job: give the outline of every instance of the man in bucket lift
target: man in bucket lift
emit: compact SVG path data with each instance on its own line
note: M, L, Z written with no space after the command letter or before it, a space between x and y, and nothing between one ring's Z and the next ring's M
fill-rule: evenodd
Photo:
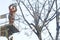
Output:
M12 24L13 26L14 21L15 13L17 10L16 5L12 4L9 6L9 24Z
M6 27L9 29L8 34L11 35L13 34L11 33L15 33L20 31L16 29L18 28L14 28L16 27L13 25L15 17L15 13L17 10L16 5L15 4L11 4L9 7L9 18L8 16L9 20L9 25Z

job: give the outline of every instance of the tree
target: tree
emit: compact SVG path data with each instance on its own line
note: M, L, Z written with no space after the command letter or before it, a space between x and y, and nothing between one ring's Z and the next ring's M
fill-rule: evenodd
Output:
M59 40L59 34L60 24L59 26L60 22L59 23L60 19L60 16L59 18L60 15L59 16L60 13L57 9L58 9L58 5L57 0L55 1L56 3L56 10L57 10L56 15L57 15L56 18L56 25L57 23L56 32L56 40Z
M27 23L28 26L32 29L33 32L37 35L38 38L39 38L39 40L42 40L42 35L41 34L42 33L43 29L45 26L52 40L54 40L54 38L52 36L47 26L49 22L52 21L58 15L56 14L57 10L59 10L59 8L58 9L56 9L56 7L54 8L55 5L54 4L56 0L44 0L43 3L40 2L40 0L32 0L31 2L30 0L15 0L17 3L19 7L20 10L22 15L22 16L25 22ZM21 7L24 6L26 9L30 13L30 16L33 18L34 22L32 22L30 23L29 20L26 19L25 15L24 15L24 11L23 11L24 9ZM51 16L48 15L52 14ZM33 27L36 29L33 29ZM53 14L52 14L53 11ZM41 6L42 5L42 7ZM42 16L42 15L44 15ZM43 17L43 16L45 16ZM33 25L31 26L31 25ZM55 10L56 9L56 10ZM33 27L32 26L33 26ZM36 30L36 31L35 30Z

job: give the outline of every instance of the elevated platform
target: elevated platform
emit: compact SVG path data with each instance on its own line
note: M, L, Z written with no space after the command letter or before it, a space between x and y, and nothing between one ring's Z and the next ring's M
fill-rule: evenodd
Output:
M10 24L6 25L3 27L1 27L1 36L7 36L8 37L14 33L15 33L20 31L16 28L15 27L14 25L8 25Z

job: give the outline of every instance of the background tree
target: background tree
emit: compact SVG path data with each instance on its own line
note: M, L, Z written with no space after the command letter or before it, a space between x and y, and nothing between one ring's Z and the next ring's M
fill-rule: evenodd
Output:
M58 0L54 1L56 2L56 11L57 9L56 14L56 25L57 23L56 32L56 40L60 40L59 38L59 34L60 24L60 16L59 18L60 14L60 11L58 10L57 10L60 6L58 4Z

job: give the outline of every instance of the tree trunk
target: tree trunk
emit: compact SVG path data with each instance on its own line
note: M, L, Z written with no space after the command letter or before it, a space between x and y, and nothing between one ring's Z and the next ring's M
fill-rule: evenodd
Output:
M36 35L38 36L39 40L42 40L42 35L41 34L42 28L38 27L40 26L38 25L35 27L37 31Z
M38 40L42 40L41 32L38 37L40 39Z
M42 39L41 31L39 31L38 33L37 31L37 35L39 39L39 40L43 40Z

